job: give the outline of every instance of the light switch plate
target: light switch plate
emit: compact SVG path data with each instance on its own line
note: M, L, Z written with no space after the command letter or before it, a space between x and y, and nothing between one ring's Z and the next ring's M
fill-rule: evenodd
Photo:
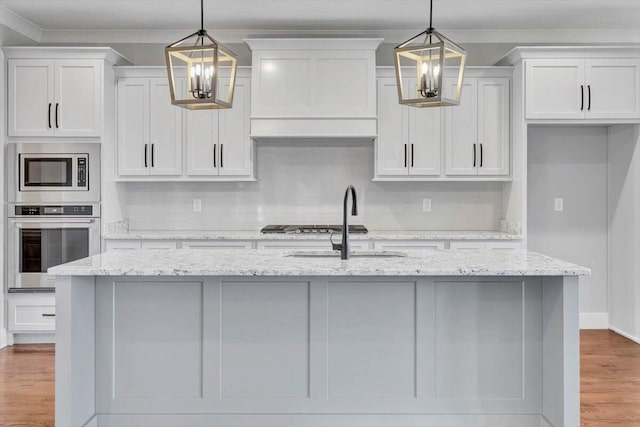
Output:
M555 198L554 203L554 210L558 212L562 212L563 210L563 198Z
M193 212L201 212L202 210L202 199L193 199Z
M432 204L431 200L432 199L426 198L424 199L423 200L423 212L431 212Z

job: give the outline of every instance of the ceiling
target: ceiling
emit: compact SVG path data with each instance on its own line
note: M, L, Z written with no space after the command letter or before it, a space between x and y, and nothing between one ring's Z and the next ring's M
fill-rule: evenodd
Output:
M526 43L549 42L598 43L640 43L640 0L434 0L434 27L459 42L505 42ZM384 37L387 42L399 42L425 28L428 22L428 0L204 0L205 26L213 36L227 42L236 42L248 36L305 36L351 35ZM0 22L40 43L73 42L169 43L199 28L199 0L0 0Z

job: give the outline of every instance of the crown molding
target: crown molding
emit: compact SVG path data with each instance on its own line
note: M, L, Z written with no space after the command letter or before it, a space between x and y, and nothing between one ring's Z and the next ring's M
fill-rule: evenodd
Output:
M30 21L15 13L9 9L3 6L0 6L0 25L5 26L30 39L36 42L42 42L43 37L45 30Z
M640 57L640 44L633 44L629 45L609 45L605 46L597 45L571 46L524 46L516 47L511 50L496 63L499 65L513 65L524 59L541 59L558 57L559 58L573 58L577 59L589 57L590 58L621 58L625 57L636 58Z
M614 29L536 30L500 29L491 30L481 29L453 30L441 29L441 33L460 44L498 43L521 44L592 44L594 31L598 33L598 42L611 44L632 43L640 43L640 33L635 29ZM43 30L36 26L40 32L30 27L30 34L37 38L26 35L39 43L56 44L82 43L97 44L169 44L189 34L191 30L156 30L152 31L142 30L102 30L88 31L66 30ZM211 34L222 43L243 43L243 39L272 38L330 37L335 38L345 37L374 38L383 38L385 43L401 43L420 31L420 28L414 31L403 29L312 30L218 30L212 29Z

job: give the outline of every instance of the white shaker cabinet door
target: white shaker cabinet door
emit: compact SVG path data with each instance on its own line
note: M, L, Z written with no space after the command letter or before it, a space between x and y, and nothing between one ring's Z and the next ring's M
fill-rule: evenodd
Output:
M149 159L149 80L144 78L123 78L118 80L117 121L117 152L118 176L142 176L149 175L150 164Z
M640 119L640 60L632 58L625 59L601 59L585 60L585 81L586 85L585 118L590 119Z
M96 137L101 135L102 113L102 66L100 60L55 60L55 104L53 113L55 125L55 135L61 137Z
M477 167L479 160L478 133L478 100L477 79L464 79L460 103L458 106L446 107L445 115L446 171L446 175L477 175ZM456 79L445 79L445 89L450 94L456 89Z
M167 79L150 79L149 87L150 101L149 113L150 127L149 137L150 149L150 174L167 176L182 175L182 109L171 104L170 99L169 85ZM177 86L183 82L176 81Z
M187 110L185 114L187 157L187 174L190 176L214 176L218 175L219 158L218 151L219 143L218 132L219 112L216 110Z
M54 93L54 60L29 59L8 60L8 135L17 137L26 136L42 137L54 135L54 110L55 106Z
M436 176L440 175L442 126L442 108L410 108L409 111L409 174L415 176ZM409 80L409 87L417 88L416 80Z
M510 170L510 129L509 122L510 112L509 79L503 78L483 78L478 80L478 153L479 159L477 163L478 167L478 175L509 175Z
M406 176L408 172L408 118L409 112L408 107L399 104L396 78L379 78L378 83L378 135L376 143L376 175L381 176Z
M569 59L537 59L526 61L526 119L583 119L586 108L586 90L584 78L584 60L580 59L573 60Z
M252 141L250 137L250 78L237 78L234 91L233 108L220 110L219 115L219 175L224 176L251 176L253 169ZM228 86L223 89L228 90Z

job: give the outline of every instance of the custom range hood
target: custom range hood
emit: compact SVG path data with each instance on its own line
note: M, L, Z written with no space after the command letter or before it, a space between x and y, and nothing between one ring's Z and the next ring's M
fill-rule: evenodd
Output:
M252 51L251 124L251 137L256 140L293 138L306 139L375 139L377 132L375 51L383 39L361 38L305 38L301 39L281 38L245 39Z

